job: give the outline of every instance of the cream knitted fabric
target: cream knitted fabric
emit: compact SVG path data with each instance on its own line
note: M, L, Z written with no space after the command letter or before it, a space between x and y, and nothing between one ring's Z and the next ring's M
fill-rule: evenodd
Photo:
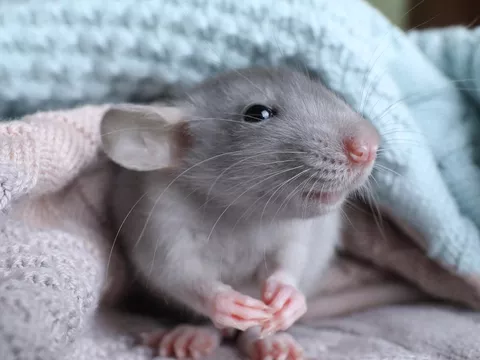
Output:
M108 227L106 194L111 178L111 166L100 150L100 121L108 105L102 106L86 106L71 110L37 113L16 121L0 124L0 208L3 220L0 229L0 360L51 360L94 359L106 360L110 357L100 349L107 344L100 344L98 349L87 344L97 338L91 334L109 334L111 343L127 359L131 354L123 337L113 338L120 328L106 329L97 314L100 303L113 304L127 287L125 265L112 242L115 234ZM365 241L359 241L354 232L345 238L345 249L355 256L395 272L431 294L444 299L458 301L475 308L480 308L480 282L478 278L461 278L442 268L406 239L385 224L381 231L365 212L352 228L370 234ZM350 258L336 260L326 276L320 298L309 305L310 314L321 317L344 314L374 306L417 300L424 297L418 291L384 272ZM134 322L121 326L122 331L129 331ZM315 347L313 354L317 357L321 348ZM136 359L146 359L138 352ZM230 354L225 357L216 359L232 359Z
M108 182L109 166L103 162L98 152L99 136L98 126L104 107L85 107L65 112L43 113L4 125L0 133L0 154L2 174L2 196L0 203L4 213L11 207L9 216L0 234L0 322L0 359L56 359L65 346L74 339L97 308L104 289L108 288L109 295L116 296L111 282L105 275L105 265L109 261L111 246L107 241L109 229L105 226L104 187ZM109 267L115 274L115 279L122 281L122 271L117 254L113 252Z

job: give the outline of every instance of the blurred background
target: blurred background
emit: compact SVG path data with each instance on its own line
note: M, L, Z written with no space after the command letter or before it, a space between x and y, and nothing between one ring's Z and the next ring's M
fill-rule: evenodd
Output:
M396 24L405 29L417 28L440 27L455 25L462 25L472 27L480 24L480 0L366 0L381 11Z

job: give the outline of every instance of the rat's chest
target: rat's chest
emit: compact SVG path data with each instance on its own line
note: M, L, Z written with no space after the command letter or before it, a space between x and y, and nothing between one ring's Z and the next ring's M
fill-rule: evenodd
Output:
M267 260L280 249L284 247L287 242L296 241L300 241L298 233L287 231L281 223L274 226L251 227L235 229L221 228L211 234L209 241L203 244L199 250L204 261L209 265L217 269L218 274L223 281L231 285L239 285L252 280L261 266L266 266Z
M271 237L267 240L262 230L248 229L243 229L243 231L231 231L224 228L216 231L211 235L209 241L200 248L201 255L204 260L218 269L221 277L225 280L232 280L247 277L253 274L258 266L269 253L274 252L277 246Z

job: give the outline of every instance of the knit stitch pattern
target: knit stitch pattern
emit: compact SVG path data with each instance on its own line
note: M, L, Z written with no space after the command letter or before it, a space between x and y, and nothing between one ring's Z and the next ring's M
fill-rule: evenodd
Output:
M384 150L378 164L390 170L376 170L374 186L380 204L410 226L424 244L430 256L462 272L480 273L480 208L476 205L480 197L480 178L478 140L480 129L477 107L480 60L478 49L480 30L452 29L441 31L415 32L407 36L392 25L370 6L358 0L254 1L241 2L226 0L102 1L88 0L75 2L55 0L40 2L26 0L14 3L0 3L0 116L11 118L40 109L52 109L80 104L131 101L148 101L168 91L173 85L194 83L222 70L255 64L272 65L288 64L318 73L328 85L375 124L384 137ZM458 86L458 81L469 78L469 86Z
M155 99L178 85L189 85L223 70L251 65L289 65L316 73L377 127L385 140L372 185L380 205L404 226L430 257L472 284L473 289L458 285L430 292L478 306L480 263L480 217L479 114L480 30L452 29L404 33L394 27L375 10L360 0L251 1L213 0L113 1L26 0L0 3L0 117L14 122L2 124L0 131L0 335L0 360L85 358L75 345L92 322L101 302L115 301L125 284L123 262L107 240L113 238L106 225L104 196L109 180L108 166L99 150L99 121L105 106L91 106L59 111L82 103L99 104L130 101L141 102ZM442 272L436 268L416 277L409 268L409 280L427 284L426 276ZM356 251L367 258L369 249L378 256L378 247L364 247ZM391 261L398 259L400 250L394 246ZM446 284L443 277L428 285ZM97 354L98 359L108 359L108 354Z
M119 253L111 253L112 246L105 238L113 238L106 227L104 190L108 183L108 166L99 157L98 147L100 140L98 124L105 107L85 108L64 112L35 114L14 122L4 124L0 131L1 152L0 157L4 171L2 206L4 217L0 234L0 359L56 359L79 334L98 307L105 290L110 294L103 297L106 303L118 293L118 284L124 281L124 264L119 262ZM116 274L114 280L108 275L107 270Z
M149 360L147 349L130 347L127 334L133 331L146 331L155 327L155 323L137 318L124 319L117 313L105 324L105 309L115 304L129 290L131 279L126 272L126 262L118 252L113 230L109 227L106 194L112 180L112 169L100 148L100 121L109 104L37 113L0 125L0 139L4 153L2 165L11 190L0 235L0 358L4 360L110 359L109 349L121 358ZM351 256L347 258L337 257L322 280L319 298L310 302L308 312L321 318L348 313L377 306L425 299L425 293L441 299L458 302L473 309L480 309L480 277L460 277L438 265L405 237L384 224L381 231L368 213L361 212L353 219L352 228L370 235L366 238L355 236L355 232L344 238L343 247ZM303 339L314 359L323 354L323 345L310 333L314 329L304 328ZM213 357L219 360L232 359L232 350L222 350ZM423 293L398 277L392 279L390 271L419 286ZM391 353L384 349L375 355L380 359Z

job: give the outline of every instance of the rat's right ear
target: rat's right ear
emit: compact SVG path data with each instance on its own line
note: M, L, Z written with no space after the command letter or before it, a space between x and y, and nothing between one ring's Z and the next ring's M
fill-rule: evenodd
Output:
M112 161L127 169L139 171L150 171L175 166L185 149L190 143L187 125L184 112L179 108L171 107L134 105L114 105L103 116L100 127L103 150Z

